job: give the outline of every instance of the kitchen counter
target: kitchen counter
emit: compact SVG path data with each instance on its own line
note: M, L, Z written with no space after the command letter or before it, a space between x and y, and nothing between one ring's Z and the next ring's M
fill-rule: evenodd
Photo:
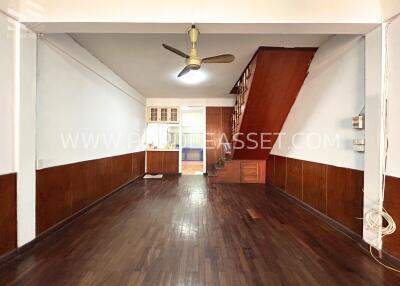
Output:
M147 163L147 167L146 172L152 174L175 174L179 173L179 149L148 149L146 153Z

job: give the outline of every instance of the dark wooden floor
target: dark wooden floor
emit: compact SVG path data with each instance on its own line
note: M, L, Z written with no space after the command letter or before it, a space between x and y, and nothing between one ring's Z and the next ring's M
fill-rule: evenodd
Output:
M400 277L378 265L351 240L328 226L278 193L266 191L264 186L231 184L208 186L203 176L172 176L159 180L138 180L77 219L69 225L38 243L35 247L17 259L0 268L0 285L222 285L399 285ZM246 208L258 208L265 219L252 221L246 213Z

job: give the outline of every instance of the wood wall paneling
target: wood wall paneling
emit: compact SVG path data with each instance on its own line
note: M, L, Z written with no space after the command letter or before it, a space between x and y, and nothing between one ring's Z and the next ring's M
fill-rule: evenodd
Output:
M289 158L279 157L281 156L270 155L267 161L267 166L268 182L282 190L283 182L286 181L286 192L301 201L307 204L311 207L328 216L341 225L359 236L362 236L362 220L357 219L363 216L363 190L364 173L361 171L306 161ZM394 212L400 208L393 206ZM286 172L284 172L285 163L286 161ZM389 189L392 185L389 182Z
M398 228L394 234L387 236L383 239L383 249L390 254L396 258L400 259L400 202L400 178L398 178L387 176L386 179L385 195L384 206L388 213L392 216L396 223Z
M206 149L207 147L206 154L206 162L207 166L208 166L216 162L218 158L218 151L216 147L218 139L217 139L221 129L220 122L220 107L206 107Z
M94 164L95 172L95 189L92 197L92 201L94 201L102 197L108 193L112 188L112 173L111 168L112 170L112 164L111 159L107 158L103 158L103 159L96 160L96 164Z
M228 142L231 142L232 138L232 129L231 120L233 109L233 107L221 107L221 123L220 134L224 136L223 140L228 140Z
M261 183L265 184L266 182L266 164L267 164L266 160L258 160L258 183Z
M59 223L108 194L117 189L122 185L136 178L144 173L144 152L139 152L135 153L87 161L37 170L36 175L36 223L37 235L53 226Z
M136 178L144 173L145 173L145 152L138 152L136 153L132 153L132 176Z
M112 163L111 164L112 172L111 189L115 189L129 181L132 177L132 154L124 154L126 155L115 156L110 158Z
M331 166L327 166L327 215L336 221L347 227L362 237L362 230L363 224L361 219L363 216L363 187L364 173L361 171Z
M92 202L95 192L95 184L94 179L96 178L94 164L95 166L95 161L85 161L78 164L72 164L67 166L64 170L68 172L68 182L65 182L69 185L68 190L71 199L70 206L71 208L67 216L69 216L75 213L84 208Z
M70 165L66 165L38 170L36 173L36 230L38 234L68 217L72 214L71 197L72 197L71 178Z
M286 167L286 157L276 156L275 157L275 179L274 177L275 185L279 188L285 191L286 187L286 176L287 172Z
M302 201L303 199L303 165L301 160L294 159L290 158L287 158L287 169L286 188L286 192Z
M270 155L267 160L266 175L266 179L268 183L275 185L275 157L274 155Z
M209 166L215 163L223 153L222 146L219 145L220 141L232 139L231 128L231 116L233 111L233 107L206 107L206 165Z
M5 254L11 251L17 247L17 217L16 186L16 180L17 176L14 172L13 174L0 175L0 256Z
M327 198L327 190L326 186L327 172L327 165L311 162L303 161L303 201L319 211L326 214Z

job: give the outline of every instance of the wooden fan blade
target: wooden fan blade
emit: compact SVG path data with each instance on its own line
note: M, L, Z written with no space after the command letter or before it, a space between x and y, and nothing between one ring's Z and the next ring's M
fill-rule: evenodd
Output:
M190 66L185 66L185 68L179 73L177 77L180 77L184 75L190 71L191 70Z
M183 52L177 49L165 44L162 44L163 47L168 50L184 58L189 58L189 56Z
M230 54L223 54L221 55L210 57L205 58L201 61L204 63L231 63L235 59L234 55Z

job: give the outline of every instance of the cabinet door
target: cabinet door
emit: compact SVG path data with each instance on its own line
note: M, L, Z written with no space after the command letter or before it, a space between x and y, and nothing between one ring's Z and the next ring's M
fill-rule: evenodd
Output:
M146 151L147 159L147 173L153 174L158 173L163 173L163 153L165 152L155 151L148 151L147 153Z
M149 121L153 122L157 122L158 120L158 108L154 107L150 107L149 110Z
M259 179L259 177L258 162L256 161L254 162L241 162L240 165L240 172L241 182L244 183L257 183Z
M178 108L170 108L170 122L178 122Z
M163 107L161 108L160 109L160 121L163 122L167 122L168 120L168 108L164 107L166 108Z
M167 152L162 152L164 153L163 160L163 172L167 174L174 174L179 173L179 152L175 151L165 151Z

